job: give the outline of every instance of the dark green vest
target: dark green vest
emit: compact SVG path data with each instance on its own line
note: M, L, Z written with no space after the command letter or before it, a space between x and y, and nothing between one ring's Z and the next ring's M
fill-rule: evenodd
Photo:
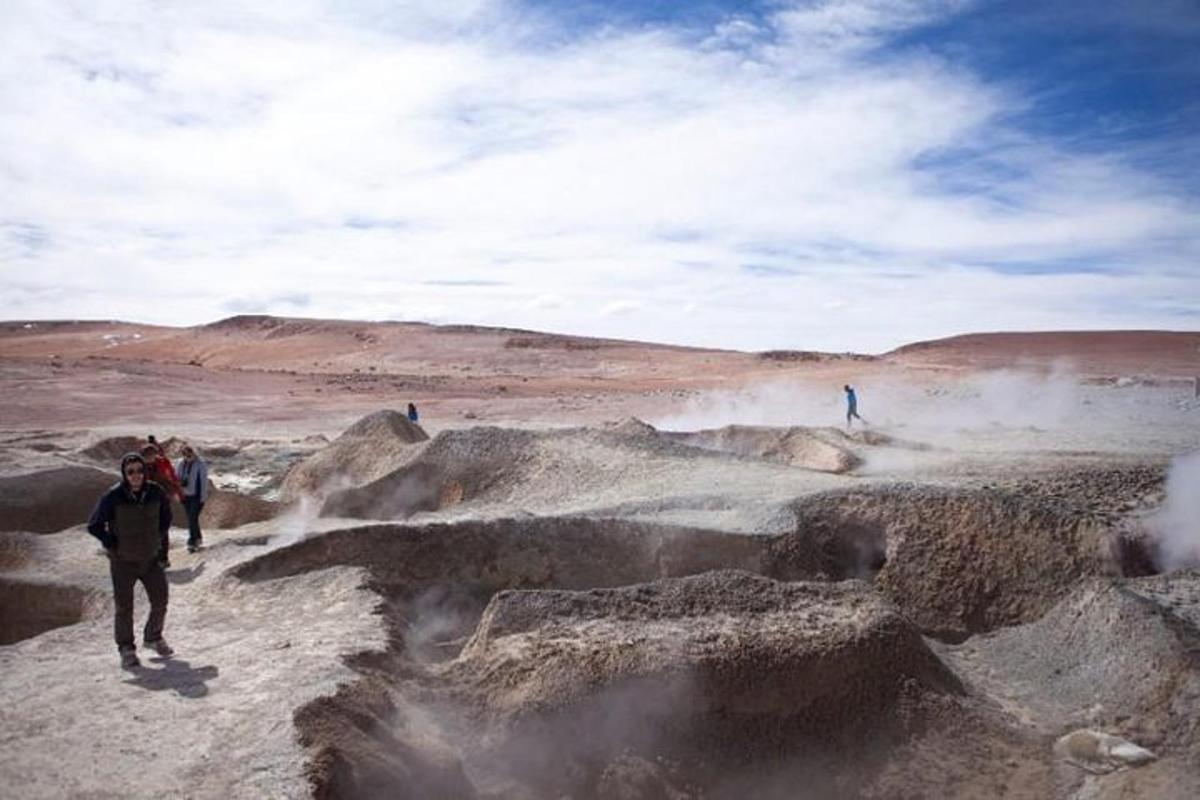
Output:
M158 532L159 514L159 503L157 497L147 497L143 503L123 502L117 503L114 512L114 524L117 543L117 556L120 560L143 562L149 561L158 554L160 547L160 537Z

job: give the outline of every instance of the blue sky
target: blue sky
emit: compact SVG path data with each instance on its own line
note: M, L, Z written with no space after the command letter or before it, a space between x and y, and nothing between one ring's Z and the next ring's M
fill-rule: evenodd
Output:
M1099 1L1046 3L1004 2L980 4L901 37L888 49L926 48L977 73L982 79L1009 85L1027 99L1027 107L1014 110L1013 123L1033 135L1046 136L1079 151L1124 156L1184 189L1199 191L1196 159L1200 127L1200 5L1182 0L1156 0L1144 3Z
M878 351L919 339L978 330L1200 328L1200 5L1183 0L1129 3L854 0L744 3L371 0L236 3L14 2L0 7L0 318L116 318L189 325L239 313L471 323L746 349L801 348Z

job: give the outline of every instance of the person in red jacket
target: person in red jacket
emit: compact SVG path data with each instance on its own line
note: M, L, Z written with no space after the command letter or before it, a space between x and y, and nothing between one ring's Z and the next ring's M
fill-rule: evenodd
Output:
M148 471L148 478L161 486L168 495L183 502L183 490L174 468L169 459L167 459L160 445L151 438L151 442L143 447L141 452Z

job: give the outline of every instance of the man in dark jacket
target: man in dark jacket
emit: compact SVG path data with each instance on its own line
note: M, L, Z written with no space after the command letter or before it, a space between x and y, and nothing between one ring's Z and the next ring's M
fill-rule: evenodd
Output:
M121 481L101 497L88 523L88 532L100 541L109 559L115 605L114 632L123 667L130 668L139 666L134 637L133 620L134 585L141 580L150 602L150 613L143 632L143 644L167 658L174 653L162 636L168 600L168 586L164 569L167 565L168 533L172 515L166 491L147 478L147 465L140 455L131 452L121 459Z

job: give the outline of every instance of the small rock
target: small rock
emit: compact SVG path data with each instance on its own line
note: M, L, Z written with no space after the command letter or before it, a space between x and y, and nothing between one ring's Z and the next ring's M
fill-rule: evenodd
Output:
M1109 772L1125 767L1140 766L1157 760L1157 756L1150 751L1124 739L1097 730L1080 729L1060 737L1053 745L1054 753L1063 760L1093 773Z

